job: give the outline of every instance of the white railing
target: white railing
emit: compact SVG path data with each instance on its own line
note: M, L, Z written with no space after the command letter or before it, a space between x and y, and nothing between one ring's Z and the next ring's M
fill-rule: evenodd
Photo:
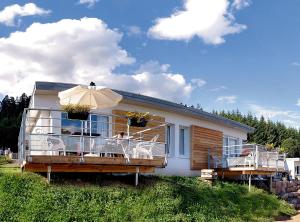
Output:
M245 144L241 145L223 146L223 155L217 155L213 153L211 154L213 161L214 167L230 168L239 167L251 167L256 169L261 168L278 169L282 169L281 170L285 168L285 154L281 154L277 151L268 151L264 146L255 144Z
M92 113L92 115L104 117L100 118L86 120L71 120L61 117L61 110L39 109L25 109L22 120L19 136L18 147L19 145L19 160L26 161L28 156L42 155L57 156L61 155L66 156L72 156L72 155L84 157L124 157L128 163L132 158L145 159L165 158L166 164L166 152L164 135L159 135L158 132L165 132L166 123L157 122L150 125L157 125L152 127L135 128L134 132L125 123L117 123L121 121L113 121L117 118L121 119L127 117L101 113ZM62 124L67 120L67 124Z

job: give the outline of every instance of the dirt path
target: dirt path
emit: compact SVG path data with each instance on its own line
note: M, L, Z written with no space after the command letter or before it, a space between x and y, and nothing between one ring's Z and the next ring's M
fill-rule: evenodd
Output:
M291 222L300 222L300 210L298 210L296 215L290 218L282 217L277 219L276 221L280 221Z

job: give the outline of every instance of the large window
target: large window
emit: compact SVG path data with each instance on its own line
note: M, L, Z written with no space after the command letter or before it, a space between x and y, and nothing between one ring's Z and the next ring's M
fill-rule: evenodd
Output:
M64 134L74 134L81 133L81 131L83 127L83 122L79 120L74 120L68 119L68 117L67 113L63 112L62 114L61 112L61 133Z
M62 134L81 134L82 131L85 134L90 134L90 127L91 129L91 134L99 134L104 137L109 137L109 118L108 116L100 115L93 115L93 114L89 117L87 121L76 120L72 120L67 118L67 113L62 113L61 124L61 130ZM91 125L90 122L90 117L91 119Z
M101 134L101 136L108 138L109 136L109 117L107 116L101 115L97 115L99 116L95 116L97 121L96 123L93 123L93 129L96 129L96 132Z
M175 137L175 132L174 128L175 128L173 124L169 124L168 126L167 124L166 133L166 152L170 157L174 156L175 152L175 143L174 145Z
M235 155L235 156L239 155L241 147L237 146L239 145L239 139L237 138L232 137L228 136L224 136L223 139L223 147L224 145L223 153L226 155Z
M187 127L182 127L182 125L179 129L179 155L181 156L188 157L189 153L189 131Z

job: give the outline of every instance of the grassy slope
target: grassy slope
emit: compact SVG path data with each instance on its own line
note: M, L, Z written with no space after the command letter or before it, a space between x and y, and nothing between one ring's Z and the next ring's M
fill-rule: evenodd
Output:
M279 200L274 196L257 189L249 193L246 186L225 183L210 187L196 178L170 177L158 177L142 178L144 184L137 188L126 185L100 186L93 185L87 186L57 185L48 185L42 177L28 173L20 174L0 173L0 221L73 221L271 221L273 217L279 214L293 214L294 210L284 202Z

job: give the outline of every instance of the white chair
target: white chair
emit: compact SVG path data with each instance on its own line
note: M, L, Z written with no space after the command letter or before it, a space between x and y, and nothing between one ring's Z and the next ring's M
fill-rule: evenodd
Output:
M149 141L139 142L133 150L133 156L134 158L138 158L142 155L144 155L150 159L153 159L153 153L152 151L159 136L160 135L156 135Z
M66 156L66 147L62 139L57 137L51 136L47 136L47 141L49 150L51 153L51 155L59 155L59 152L62 151Z
M252 151L248 156L245 157L245 165L248 165L250 168L253 164L254 166L254 155Z

